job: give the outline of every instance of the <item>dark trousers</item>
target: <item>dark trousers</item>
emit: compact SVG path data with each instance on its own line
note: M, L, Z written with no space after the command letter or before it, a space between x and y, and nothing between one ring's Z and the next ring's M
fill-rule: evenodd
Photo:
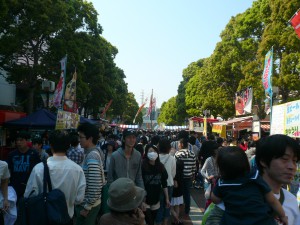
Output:
M192 186L192 178L184 178L183 181L183 196L185 207L185 214L189 214L190 210L190 206L191 202L190 197L190 189Z
M144 211L145 217L145 218L147 225L153 225L155 224L155 220L158 210L153 210L147 209L145 213Z
M1 211L0 214L0 225L4 225L4 214L2 214L6 212Z

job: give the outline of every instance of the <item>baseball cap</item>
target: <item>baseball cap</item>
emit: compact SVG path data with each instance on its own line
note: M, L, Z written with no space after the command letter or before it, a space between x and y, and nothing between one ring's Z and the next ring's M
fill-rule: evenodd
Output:
M125 138L127 136L132 135L136 136L136 134L135 130L130 128L126 128L125 130L124 128L123 134L123 138Z

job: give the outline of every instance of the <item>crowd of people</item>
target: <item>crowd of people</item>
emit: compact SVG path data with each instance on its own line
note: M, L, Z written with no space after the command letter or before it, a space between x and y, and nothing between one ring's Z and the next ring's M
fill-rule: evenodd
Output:
M295 195L300 181L296 181L297 163L300 158L300 147L298 142L292 138L284 135L272 135L255 142L245 136L237 142L231 138L225 139L210 134L206 137L198 137L197 133L183 130L176 133L138 131L134 129L124 129L119 135L112 132L99 132L99 128L94 125L86 123L79 126L76 132L51 131L48 138L50 150L44 151L42 138L31 138L30 133L26 131L19 132L16 137L16 150L10 152L6 161L0 161L1 192L3 201L0 224L21 224L13 208L17 208L20 199L36 196L43 192L43 181L44 167L43 162L47 162L49 168L52 187L61 190L66 198L69 217L72 218L66 225L76 224L81 225L143 224L152 225L165 225L169 224L180 225L189 216L191 207L191 187L204 189L206 201L206 210L202 224L210 225L225 224L235 225L248 224L300 224L300 215L299 208ZM9 195L8 186L15 191L16 199L14 203ZM8 221L8 216L16 215ZM184 212L180 213L181 204Z

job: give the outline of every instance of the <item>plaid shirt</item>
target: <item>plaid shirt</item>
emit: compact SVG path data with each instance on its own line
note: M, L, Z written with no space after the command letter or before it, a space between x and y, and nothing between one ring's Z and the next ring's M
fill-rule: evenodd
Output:
M84 151L77 147L72 147L68 150L67 155L67 157L71 160L78 164L79 165L81 165L83 161L84 157Z

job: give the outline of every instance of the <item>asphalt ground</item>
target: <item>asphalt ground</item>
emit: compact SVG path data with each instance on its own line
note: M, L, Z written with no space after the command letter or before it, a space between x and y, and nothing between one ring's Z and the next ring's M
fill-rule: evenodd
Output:
M202 223L202 217L204 212L205 204L204 192L203 188L198 189L192 188L191 189L191 208L189 216L185 215L184 210L184 205L181 206L180 211L180 218L184 225L201 225ZM170 223L169 223L170 225L172 224Z

